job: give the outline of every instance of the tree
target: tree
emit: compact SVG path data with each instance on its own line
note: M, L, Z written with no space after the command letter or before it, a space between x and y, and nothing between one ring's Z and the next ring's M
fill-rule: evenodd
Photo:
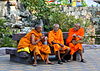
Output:
M46 19L47 19L47 18L50 13L50 9L47 4L46 4L44 0L21 0L21 3L24 4L25 7L32 12L34 12L34 15L39 19L43 18Z
M62 30L63 31L68 31L69 28L73 27L73 24L76 23L81 23L82 24L83 23L83 19L79 18L80 19L76 19L74 16L70 16L66 15L66 13L60 11L60 9L59 5L49 5L45 3L45 0L21 0L21 3L24 4L27 9L33 11L34 12L33 15L34 15L38 18L36 19L42 19L44 23L43 22L44 26L43 25L44 29L44 30L49 31L52 29L54 23L55 24L56 23L60 25L60 27Z

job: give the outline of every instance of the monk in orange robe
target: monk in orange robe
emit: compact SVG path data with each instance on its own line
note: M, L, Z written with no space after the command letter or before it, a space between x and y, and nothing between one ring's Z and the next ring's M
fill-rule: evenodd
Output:
M83 41L82 40L84 36L84 28L80 27L80 23L77 23L77 25L76 23L74 28L70 28L69 31L68 38L66 40L67 45L68 44L71 49L70 55L71 54L72 55L77 51L78 51L81 57L81 62L87 62L83 59L82 50L83 50L82 45Z
M52 44L52 48L53 47L55 52L58 56L58 64L64 64L62 63L67 61L64 60L64 56L67 55L70 50L70 48L64 45L63 35L61 29L59 29L59 25L58 24L54 24L54 26L53 30L51 30L48 34L48 41L51 46ZM63 56L61 58L60 54L63 50L65 52Z
M41 34L42 28L42 26L40 25L38 25L34 28L36 29L34 29L30 32L27 34L22 38L21 39L18 45L18 50L22 48L30 47L29 48L31 52L33 52L34 57L34 61L33 65L36 66L37 64L37 55L39 55L45 62L46 60L46 64L51 64L53 63L49 61L49 57L48 59L50 52L51 54L50 47L47 45L42 44L42 43L44 40L45 36L43 36L42 32Z

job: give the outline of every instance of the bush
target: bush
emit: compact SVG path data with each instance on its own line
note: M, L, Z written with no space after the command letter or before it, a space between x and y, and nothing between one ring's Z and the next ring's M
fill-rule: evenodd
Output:
M49 23L46 23L48 24L43 27L47 30L45 31L50 31L52 28L54 23L55 24L59 24L61 29L62 29L63 32L68 32L69 29L73 27L75 23L80 23L82 27L86 28L90 23L90 20L85 20L87 19L84 20L83 18L79 18L77 19L73 16L69 15L71 16L69 16L62 12L56 11L57 12L53 12L49 17Z
M12 40L13 39L6 36L4 36L1 40L0 45L1 43L0 47L17 47L16 43L17 45L17 42Z
M12 40L11 35L12 35L11 32L12 34L11 30L13 29L10 29L11 27L5 25L4 23L8 21L4 19L0 19L0 47L16 47L16 42Z

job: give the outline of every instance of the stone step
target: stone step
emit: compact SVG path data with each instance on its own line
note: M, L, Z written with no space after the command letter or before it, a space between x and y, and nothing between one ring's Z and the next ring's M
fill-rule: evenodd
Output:
M84 49L84 50L91 49L96 49L100 48L100 45L90 45L84 44L82 45Z

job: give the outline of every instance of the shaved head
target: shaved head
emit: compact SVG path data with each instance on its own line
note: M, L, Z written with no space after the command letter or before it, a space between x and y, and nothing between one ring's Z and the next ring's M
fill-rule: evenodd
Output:
M40 33L42 30L42 25L38 24L36 25L35 26L35 30Z
M53 27L54 32L57 32L59 29L59 24L54 24Z
M77 24L73 24L76 26L80 26L80 23L75 23Z
M78 23L74 24L74 29L75 31L79 30L81 25L79 24L81 23Z
M42 25L38 24L34 26L36 27L35 28L41 27L42 29Z
M54 24L53 26L55 27L59 27L59 24Z

